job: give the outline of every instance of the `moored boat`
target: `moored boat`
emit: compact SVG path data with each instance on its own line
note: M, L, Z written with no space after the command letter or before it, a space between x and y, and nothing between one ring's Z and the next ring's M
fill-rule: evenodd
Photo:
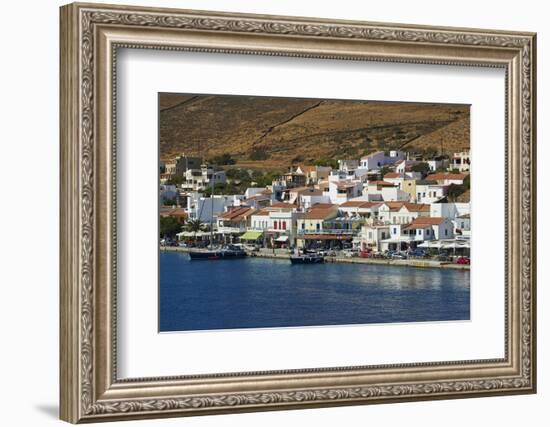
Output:
M292 255L290 258L291 263L294 264L317 264L325 262L323 257L316 254L302 254L300 255Z
M204 250L195 250L189 252L189 256L191 260L209 260L232 259L238 259L246 257L246 252L239 248L233 246L229 246L224 248L215 250L208 249Z

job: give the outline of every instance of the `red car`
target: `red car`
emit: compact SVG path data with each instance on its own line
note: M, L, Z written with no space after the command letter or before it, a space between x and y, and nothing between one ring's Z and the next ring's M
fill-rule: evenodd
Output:
M373 255L372 250L362 250L361 252L360 250L359 256L363 258L371 258Z
M470 265L470 259L468 257L460 256L462 257L458 257L456 261L457 264L466 265Z

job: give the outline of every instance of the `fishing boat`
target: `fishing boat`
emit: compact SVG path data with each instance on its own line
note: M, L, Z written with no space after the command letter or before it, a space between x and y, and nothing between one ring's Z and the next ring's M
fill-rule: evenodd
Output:
M232 246L228 246L220 249L205 249L203 250L199 249L189 252L189 256L191 260L212 260L233 259L237 259L246 257L246 252L239 248Z
M316 253L306 253L308 252L301 253L297 250L292 256L291 254L290 260L292 264L318 264L324 262L324 258Z

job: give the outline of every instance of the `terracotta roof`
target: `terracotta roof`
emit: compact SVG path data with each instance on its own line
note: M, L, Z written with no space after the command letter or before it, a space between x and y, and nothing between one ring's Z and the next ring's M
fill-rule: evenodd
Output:
M355 200L350 200L340 205L340 207L347 207L366 208L370 208L374 206L380 205L383 203L379 202L374 202L362 200L353 201Z
M287 191L290 193L297 193L302 194L306 193L311 193L315 194L321 190L311 187L304 186L302 187L298 187L286 190Z
M415 203L405 202L403 206L407 208L408 211L413 212L430 212L430 205L428 204L419 204Z
M379 187L392 187L396 186L392 183L391 183L384 181L369 181L368 183L369 187L371 185L376 185Z
M393 202L389 201L382 204L384 204L390 208L390 211L397 211L401 209L404 206L405 202Z
M244 218L253 214L256 212L256 209L248 207L241 207L237 208L231 209L219 215L218 214L218 219L237 221L244 219Z
M317 219L322 220L327 219L334 216L337 212L337 208L333 207L333 208L318 209L314 209L304 214L304 219Z
M466 175L459 173L436 173L434 174L429 175L425 178L429 179L436 180L464 180L466 177Z
M311 209L324 209L332 207L337 206L337 205L330 203L317 203L313 205L312 204Z
M297 208L297 205L284 202L279 202L275 203L271 204L273 205L266 207L269 208L283 208L292 209Z
M266 194L260 194L262 193L258 194L257 194L246 199L245 200L245 201L258 200L270 200L270 196Z
M444 222L445 218L441 217L420 217L415 219L411 222L410 226L422 226L435 225L439 225Z
M188 215L184 208L179 208L161 207L160 212L161 216L180 217L186 218Z
M388 172L390 173L385 174L383 178L385 179L388 178L402 178L402 175L400 173L396 172Z

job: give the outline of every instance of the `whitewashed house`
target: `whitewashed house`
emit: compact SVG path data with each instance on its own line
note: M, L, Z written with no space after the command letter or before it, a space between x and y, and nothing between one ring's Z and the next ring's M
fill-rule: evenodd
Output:
M410 194L402 190L397 186L389 182L383 181L369 181L367 185L363 188L362 194L367 200L372 201L410 201Z
M360 250L365 251L371 250L377 252L381 251L380 242L389 238L390 234L390 225L366 225L363 226L359 235L358 239L360 243Z
M408 171L410 171L410 168L420 162L419 162L415 160L400 160L395 166L395 172L402 174L403 174Z
M436 174L431 174L426 177L426 180L435 181L441 185L449 185L454 184L459 185L463 184L464 180L467 175L460 173L434 173Z
M190 219L198 219L202 222L207 223L214 222L215 224L217 216L225 211L227 207L234 206L235 201L240 195L235 196L231 195L226 196L222 195L215 195L212 197L203 197L202 193L193 192L188 194L187 201L186 211Z
M440 200L446 196L448 189L448 185L442 185L438 184L434 181L418 181L416 184L416 203L434 203Z
M470 170L470 149L455 153L454 154L448 168L450 170L458 170L461 172L465 172Z
M226 176L225 171L221 170L217 171L211 166L203 164L200 169L187 169L183 175L184 181L181 185L181 188L186 191L198 192L219 184L226 184Z
M443 157L437 157L433 159L426 160L423 162L427 163L429 167L431 172L434 172L439 169L443 169L447 168L449 164L449 160Z
M360 217L366 220L374 220L378 219L378 211L382 203L380 202L373 202L365 200L359 199L353 199L341 204L338 208L341 214L345 216L352 217Z
M328 192L324 186L323 195L328 197L330 203L337 204L339 205L353 198L360 196L363 188L363 183L359 180L343 178L341 174L334 174L334 173L329 176L328 185Z
M360 164L359 160L353 159L344 159L342 160L338 160L338 170L345 173L347 175L353 174L356 169L360 166Z
M368 155L361 158L360 167L367 170L374 170L379 169L386 165L395 163L405 158L405 153L400 151L392 150L387 156L384 151L379 151Z
M430 205L405 202L385 202L378 207L378 220L385 223L392 224L407 224L420 217L428 217L430 214Z

